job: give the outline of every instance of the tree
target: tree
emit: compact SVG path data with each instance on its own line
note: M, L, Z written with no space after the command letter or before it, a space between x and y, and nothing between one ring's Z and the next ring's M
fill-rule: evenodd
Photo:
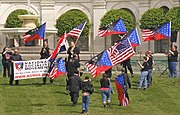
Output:
M156 27L161 25L165 23L166 22L167 22L165 15L165 13L163 9L159 8L152 8L154 9L150 9L143 14L140 20L141 25L140 26L141 29L152 29L156 28Z
M73 9L75 10L72 10L68 11L60 16L56 21L56 27L58 30L58 36L60 36L66 31L67 33L82 23L86 21L87 22L82 32L79 41L78 39L78 44L80 48L81 46L81 50L88 51L88 47L86 46L88 46L89 30L90 26L88 18L86 14L79 10ZM72 37L69 37L68 40L68 42L73 41L77 40L76 39Z
M85 26L83 31L81 35L84 36L88 36L89 34L89 26L90 26L88 18L86 14L79 10L73 9L75 10L72 10L68 11L60 16L56 21L56 27L58 30L58 34L59 36L62 35L65 31L68 32L72 30L73 28L86 21L87 21L86 26Z
M167 16L167 19L171 21L171 27L173 31L180 31L180 7L175 7L171 9L167 12L166 18Z
M19 9L17 10L16 10L10 13L10 14L7 19L5 24L5 28L18 28L22 27L22 23L23 23L18 17L19 15L23 15L28 14L28 11L23 9ZM38 20L35 21L36 26L39 26L40 25ZM33 13L29 13L32 14L33 16Z
M119 9L113 9L115 10L111 10L106 13L103 17L102 19L101 17L101 22L100 27L106 26L108 24L114 21L120 19L118 18L122 18L122 19L124 22L127 30L130 31L135 27L135 24L134 17L131 15L132 14L127 11L122 9L121 10Z

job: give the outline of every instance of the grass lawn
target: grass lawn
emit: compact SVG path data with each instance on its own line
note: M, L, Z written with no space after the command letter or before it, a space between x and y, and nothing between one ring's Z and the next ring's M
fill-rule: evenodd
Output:
M2 79L2 75L0 73L0 115L27 115L31 114L32 115L67 115L74 114L76 115L81 114L81 96L79 98L77 107L72 107L70 101L70 96L66 95L65 84L65 77L60 77L55 80L53 84L49 84L49 79L47 79L47 85L43 86L42 83L42 79L37 79L21 80L19 86L9 86L8 81L9 83L9 78ZM144 114L151 115L153 114L158 115L176 115L180 114L180 78L176 79L171 79L164 76L159 77L157 76L153 76L153 84L150 88L145 91L144 90L138 91L137 90L139 75L137 75L133 78L131 78L132 87L129 91L130 101L130 106L126 107L122 107L118 106L119 104L115 87L115 82L112 80L112 84L115 91L111 98L112 100L111 104L111 108L103 108L101 100L101 96L99 90L99 81L100 77L96 79L91 78L95 88L95 91L91 97L89 108L89 114L96 115L110 115L131 114L140 115L138 114L146 115ZM81 95L81 91L80 94Z

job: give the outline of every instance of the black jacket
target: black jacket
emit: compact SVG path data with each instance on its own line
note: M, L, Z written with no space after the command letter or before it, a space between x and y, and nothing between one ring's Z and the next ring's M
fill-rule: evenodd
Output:
M47 48L42 48L40 54L41 55L40 59L47 59L50 55L49 51L49 47L45 47Z
M84 80L82 84L82 93L87 92L90 94L92 92L90 91L93 87L92 82L89 80ZM87 87L88 85L88 89Z
M70 77L69 80L69 90L72 92L79 92L80 89L81 91L82 81L79 76L76 76L74 75Z

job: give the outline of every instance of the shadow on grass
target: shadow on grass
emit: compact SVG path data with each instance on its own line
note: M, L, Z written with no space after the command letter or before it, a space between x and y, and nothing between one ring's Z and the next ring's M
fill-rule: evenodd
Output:
M66 95L68 94L65 92L60 91L56 91L53 93L58 93Z
M41 107L46 105L48 104L38 103L36 104L31 104L31 106Z

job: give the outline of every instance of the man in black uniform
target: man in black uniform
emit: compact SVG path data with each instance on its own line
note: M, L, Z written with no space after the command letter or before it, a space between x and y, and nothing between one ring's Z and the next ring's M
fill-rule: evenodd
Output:
M74 105L75 107L78 100L79 94L80 89L81 91L82 81L79 76L79 71L75 71L73 77L72 75L69 79L69 87L71 99L71 102L73 103L73 107Z
M13 56L12 54L10 58L11 60L11 70L12 68L11 72L12 70L12 75L10 77L10 82L9 80L10 85L12 85L14 78L14 69L13 65L14 61L22 61L22 58L20 54L19 55L19 50L16 48L14 51L14 52ZM18 85L19 83L19 81L17 80L15 80L15 84Z
M47 59L50 55L50 47L49 49L48 45L46 41L44 41L43 46L40 53L41 56L40 59ZM47 84L46 83L46 77L44 77L43 80L43 85ZM53 83L53 79L50 78L50 83Z
M67 54L69 54L68 57L68 61L71 61L69 60L73 58L73 55L75 55L75 53L78 57L78 61L80 61L80 58L79 57L80 51L79 47L75 46L75 44L72 40L71 45L68 49Z
M127 75L127 69L130 71L131 75L131 77L134 77L133 71L130 63L130 58L122 62L122 63L123 68L125 68L125 72Z

